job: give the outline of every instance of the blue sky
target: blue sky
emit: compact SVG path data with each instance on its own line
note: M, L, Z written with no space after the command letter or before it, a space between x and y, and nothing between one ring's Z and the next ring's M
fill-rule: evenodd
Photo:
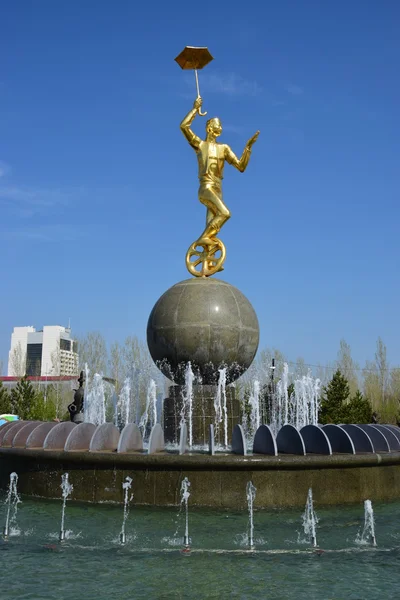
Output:
M188 246L199 235L204 223L204 207L197 201L197 168L195 156L178 128L196 96L193 73L181 71L173 59L187 45L207 45L215 59L199 76L205 111L221 118L224 129L222 138L239 156L247 140L258 129L262 130L245 175L225 167L224 198L233 215L220 234L228 250L223 278L241 289L253 303L260 321L261 346L276 346L292 360L301 355L310 364L325 364L335 358L341 337L347 339L358 362L373 357L377 336L383 337L391 364L400 365L399 274L399 185L400 123L399 119L400 5L396 0L311 1L187 3L112 1L63 2L59 1L4 3L0 28L0 255L2 259L0 309L0 356L5 366L13 325L71 324L75 335L99 329L110 343L133 333L144 339L147 319L154 302L169 286L188 277L183 260ZM193 129L203 136L206 119L196 118Z

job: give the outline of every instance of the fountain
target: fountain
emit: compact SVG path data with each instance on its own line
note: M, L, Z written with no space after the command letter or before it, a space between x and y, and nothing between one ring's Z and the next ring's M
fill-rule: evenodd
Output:
M184 506L185 516L185 522L184 543L184 547L189 548L190 544L189 531L189 519L188 506L188 502L190 495L189 489L191 484L186 476L182 481L181 486L181 507Z
M304 532L306 539L313 547L317 547L316 526L318 522L317 516L314 510L312 489L311 487L308 491L307 499L304 513L302 519Z
M84 591L86 597L108 600L114 594L122 597L134 579L135 590L128 592L136 598L152 592L155 597L176 597L177 576L184 572L187 579L185 598L206 598L216 593L220 598L222 589L226 597L253 596L257 581L261 589L267 581L271 597L299 600L311 597L366 598L373 600L396 597L398 542L396 532L399 504L391 504L379 508L382 527L379 531L380 547L373 547L369 542L361 545L354 543L354 508L343 506L334 511L321 508L321 517L324 521L324 551L313 547L305 547L293 541L288 530L292 531L298 510L262 511L257 512L257 530L268 530L268 541L256 542L254 526L250 520L251 511L236 512L196 510L190 522L190 534L187 517L187 505L183 499L190 487L180 493L180 482L176 488L177 503L181 508L181 537L164 537L171 529L171 511L142 508L137 511L134 536L116 543L115 531L121 524L121 507L105 506L89 507L78 504L74 506L74 522L85 522L84 533L78 538L67 534L68 544L52 543L51 515L56 507L50 503L26 498L18 517L21 534L16 540L11 536L7 544L3 544L1 553L3 571L8 574L7 587L1 596L5 598L17 598L22 594L43 598L42 580L37 576L44 567L47 574L49 564L68 564L68 580L64 585L66 595L76 599ZM51 597L58 597L61 575L57 572L46 579L46 593ZM247 532L240 544L235 532L238 526ZM119 578L110 576L110 565L119 565ZM181 556L194 557L182 566ZM373 578L366 577L372 564L374 568ZM145 566L151 563L151 579ZM82 563L87 571L83 580ZM266 564L272 565L270 572L265 569ZM20 579L12 576L16 569ZM192 548L191 535L196 543Z
M189 448L192 448L193 444L193 390L194 374L191 365L190 360L186 366L185 373L185 381L182 393L181 425L183 423L188 424L189 444Z
M157 400L156 393L156 386L155 381L151 378L147 392L146 400L146 404L144 412L140 419L139 425L139 429L141 430L143 438L147 436L148 425L153 426L157 423L157 408L156 404Z
M309 371L306 375L293 381L294 390L290 396L288 392L289 384L289 371L288 364L284 362L282 377L277 384L275 397L272 405L270 426L275 434L285 425L289 424L295 427L299 430L308 425L318 425L318 415L320 399L321 384L319 379L314 379Z
M106 422L106 417L105 394L103 377L101 374L95 373L90 386L89 383L89 373L87 368L86 369L87 374L86 379L87 384L85 389L84 410L84 422L100 425Z
M115 418L115 425L122 430L125 425L129 423L130 415L131 388L131 381L129 376L125 380L120 392L118 400L116 405Z
M128 517L129 511L129 503L133 497L133 493L129 498L129 494L132 484L133 479L130 477L128 475L122 485L124 497L123 520L120 535L120 540L121 544L126 544L126 531L125 533L126 526L126 522Z
M364 500L364 524L362 533L356 537L356 542L361 545L371 544L375 548L377 544L376 541L374 515L371 500Z
M73 490L73 485L69 483L69 474L65 472L62 476L62 480L61 484L62 494L63 501L62 506L61 523L59 537L59 541L61 542L65 540L65 534L66 534L64 526L65 522L65 517L66 503L68 498Z
M251 481L248 481L246 488L246 493L248 508L249 517L248 540L248 545L250 550L254 550L254 533L253 510L254 502L256 495L257 490Z
M251 408L250 419L250 429L253 436L261 425L260 388L260 383L257 379L253 383L252 390L249 399L249 403Z
M286 363L281 378L275 385L274 367L264 366L259 370L268 372L268 381L262 380L262 372L248 379L246 415L241 409L241 376L248 375L258 348L260 331L257 315L249 299L238 288L224 280L216 278L225 268L226 248L219 235L230 214L222 195L222 171L226 161L244 173L259 132L249 139L241 156L237 157L228 146L217 142L221 129L219 119L210 119L206 124L205 141L191 130L193 121L202 114L200 95L180 124L181 131L198 156L200 186L197 194L206 211L206 227L189 247L185 260L190 277L172 284L155 301L148 318L146 335L149 352L160 376L168 377L168 387L161 411L157 412L157 378L148 366L139 370L133 350L129 378L124 381L114 414L110 415L107 384L100 373L91 376L87 365L71 410L72 421L58 423L25 421L4 424L0 427L1 485L6 487L10 473L19 472L19 492L51 498L59 498L58 477L69 473L74 487L74 499L89 502L126 502L121 490L128 471L135 480L135 503L146 505L172 505L176 503L176 480L192 481L191 505L244 509L243 490L251 478L257 486L257 503L260 508L302 506L309 489L318 490L319 505L359 502L368 496L375 501L400 498L400 477L392 476L400 467L400 436L398 428L388 425L318 425L320 382L309 374L293 380ZM176 60L185 69L213 59L206 49L188 47ZM83 423L76 419L84 382ZM249 244L252 234L244 232L237 244ZM315 531L311 535L311 544L315 543ZM294 391L289 395L289 384L293 384ZM253 269L260 257L254 256Z
M310 371L308 374L294 381L294 391L290 398L289 409L289 420L288 422L300 429L308 425L318 425L318 417L320 393L320 380L312 377Z
M195 69L197 97L179 126L190 147L196 151L199 168L198 198L204 207L206 226L199 225L194 242L192 237L184 259L191 278L171 283L155 301L147 322L147 343L152 359L170 385L161 412L157 412L157 379L133 360L113 413L109 414L105 380L99 372L90 377L88 365L69 409L72 420L63 422L21 421L0 426L0 485L8 488L4 537L9 537L19 501L18 492L59 501L59 478L61 474L62 509L59 541L66 540L65 519L66 504L73 490L75 500L99 505L95 508L75 506L74 512L87 523L85 544L57 546L37 543L48 538L47 521L28 498L27 520L36 518L35 544L25 539L2 546L2 565L5 575L2 594L8 597L60 597L61 567L67 568L65 597L114 597L175 597L180 591L189 597L255 597L268 590L270 597L292 598L327 597L377 598L396 597L398 547L394 548L386 528L381 528L387 551L380 563L391 563L392 589L387 589L387 570L384 577L365 576L371 566L363 557L376 543L372 502L366 499L364 528L358 542L365 547L343 547L344 528L330 527L334 557L321 568L316 534L317 520L313 504L313 489L319 505L358 502L366 497L379 501L400 498L400 429L387 425L318 425L320 382L308 374L292 381L287 364L275 387L274 366L268 383L257 373L246 388L247 414L240 414L240 378L252 365L259 343L259 321L250 300L236 286L216 277L225 270L226 248L221 236L230 213L222 194L223 168L233 166L243 174L249 163L259 132L249 138L240 156L216 140L223 131L218 117L205 121L205 140L191 130L203 115L197 72L213 58L206 48L187 47L176 59L181 67ZM195 531L198 559L176 567L179 557L166 554L178 550L162 546L161 529L169 530L169 511L152 510L153 506L178 506L184 519L183 552L190 553L189 520L189 498L192 506L221 510L191 512L191 532ZM238 251L246 254L255 285L262 274L262 263L267 251L261 243L248 250L254 240L244 224L237 241ZM108 544L121 521L121 509L108 505L116 502L124 507L119 543L126 545L126 529L134 480L137 522L142 534L129 549ZM309 547L300 549L279 536L303 502L308 495L302 523ZM274 519L264 511L257 512L257 529L269 526L269 538L280 542L262 549L254 538L254 506L257 492L257 508L280 507ZM242 524L247 523L247 549L232 548L232 514ZM165 238L187 234L175 204L170 223L165 224ZM148 263L142 250L140 268L132 269L139 289L149 282ZM43 552L61 552L61 560L44 561ZM250 187L242 195L251 210L255 208ZM275 568L266 570L266 561L254 558L258 555L270 556ZM397 528L397 511L391 511L390 530ZM175 168L174 190L183 189ZM16 561L22 546L27 560ZM244 568L239 556L249 550ZM242 423L249 423L246 440ZM32 581L43 589L31 589ZM252 211L248 223L258 216ZM361 589L365 578L369 589Z
M226 449L228 445L228 414L227 407L226 384L226 368L218 369L219 375L217 388L215 396L214 407L215 412L214 431L215 438L218 439L221 437L220 428L221 423L223 423L223 444Z
M13 472L10 475L8 491L6 501L7 511L6 516L6 520L5 525L3 531L3 535L6 540L9 536L11 527L15 530L17 529L16 520L18 505L21 501L17 491L18 477L17 473Z

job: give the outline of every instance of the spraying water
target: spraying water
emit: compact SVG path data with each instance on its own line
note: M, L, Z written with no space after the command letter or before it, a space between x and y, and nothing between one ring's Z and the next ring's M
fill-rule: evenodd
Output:
M246 493L248 506L249 518L248 545L250 549L254 549L254 532L253 511L253 507L257 489L250 480L246 487Z
M182 398L183 402L182 405L181 418L181 422L188 422L189 448L191 448L193 444L193 390L194 374L191 365L190 360L186 366L185 373L185 382L183 390Z
M133 493L129 498L129 494L131 487L133 481L131 477L127 476L122 484L124 495L124 506L123 519L122 526L120 534L120 540L121 544L126 544L126 535L125 531L127 518L129 513L129 503L133 497Z
M123 386L119 395L118 400L116 407L115 424L118 427L122 430L125 425L129 423L130 413L131 384L131 381L129 377L127 377L124 382Z
M274 434L277 435L278 432L284 424L288 423L289 399L288 395L289 375L288 366L286 362L283 367L282 377L278 382L276 388L276 392L274 400L272 403L271 409L270 424Z
M100 425L106 422L105 396L103 376L95 372L91 385L87 379L87 382L85 390L84 405L84 421L96 425ZM88 369L86 373L89 373Z
M356 538L356 543L363 544L371 544L372 546L376 546L375 528L374 515L372 506L372 502L369 500L364 500L364 525L363 530L361 536L358 534Z
M294 381L294 393L290 396L289 411L289 422L298 429L310 424L318 425L318 416L320 392L320 380L312 377L310 371L308 374Z
M308 493L305 509L302 519L303 519L303 527L306 538L313 547L317 547L316 528L317 522L318 524L318 519L313 506L313 499L312 488L309 488Z
M227 408L226 385L226 368L222 368L224 369L219 369L219 376L217 390L216 395L214 400L215 420L214 424L215 438L219 440L219 433L220 423L224 423L224 443L225 449L228 445L228 417Z
M289 424L299 429L309 424L318 425L318 414L320 402L321 384L320 379L314 379L309 371L307 375L293 381L294 391L289 398L288 392L289 380L289 372L287 363L284 363L282 376L276 387L276 392L271 406L270 425L273 432L276 435L283 425Z
M65 538L65 531L64 527L65 517L66 502L73 489L73 485L69 483L69 477L68 473L62 474L62 480L61 485L63 502L62 507L61 525L60 530L59 540L64 542Z
M150 419L150 423L151 427L155 425L157 421L157 415L156 404L157 400L156 393L156 385L155 380L151 379L147 390L146 401L146 405L145 410L140 420L139 426L144 440L145 437L147 426L149 422L149 413L151 409L152 414L152 418Z
M188 547L190 543L189 536L189 531L188 508L188 501L190 494L189 487L190 489L190 483L187 477L182 480L181 487L181 507L184 506L185 512L185 525L184 542L184 546Z
M17 491L18 475L14 472L10 473L10 478L6 500L7 509L6 522L3 531L4 538L8 538L10 533L10 528L17 530L16 516L17 516L18 505L21 501Z
M251 406L250 421L251 433L254 435L256 431L257 431L261 424L260 411L260 382L256 379L253 384L252 391L249 400L250 408Z
M84 395L83 404L84 422L85 420L85 410L87 406L87 396L89 388L89 379L90 371L88 365L88 363L85 363L85 369L84 367L85 373L85 378Z

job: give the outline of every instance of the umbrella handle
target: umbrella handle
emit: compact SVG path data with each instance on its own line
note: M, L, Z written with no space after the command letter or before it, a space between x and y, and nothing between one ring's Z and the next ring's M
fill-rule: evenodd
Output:
M194 69L195 73L196 84L197 90L197 97L200 98L199 84L198 80L198 76L197 69ZM207 111L206 111L202 113L200 107L198 109L198 114L201 116L205 116L207 113Z
M201 116L203 116L207 115L207 111L203 112L202 113L199 106L198 110L198 114Z

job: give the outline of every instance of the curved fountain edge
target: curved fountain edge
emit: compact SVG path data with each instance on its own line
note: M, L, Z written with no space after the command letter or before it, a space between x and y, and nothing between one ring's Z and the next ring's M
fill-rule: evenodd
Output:
M0 460L9 457L18 457L28 461L32 460L39 461L86 465L103 465L111 468L120 466L135 467L142 469L161 468L168 470L190 469L209 470L284 470L327 469L400 465L400 452L384 453L317 455L308 454L304 456L290 455L269 456L265 455L251 455L243 456L228 454L217 454L212 456L207 454L183 454L163 452L153 454L137 453L118 453L114 451L73 451L17 448L0 448Z
M133 479L134 505L178 506L180 499L179 491L182 480L187 477L191 483L190 503L194 506L241 510L246 508L246 486L250 480L257 489L255 508L304 507L304 499L312 486L316 505L335 505L349 503L360 503L367 499L374 502L400 500L400 452L384 454L351 454L291 456L255 456L184 454L157 453L153 454L131 453L45 450L41 449L1 448L0 453L0 486L5 489L11 472L17 471L19 492L25 495L59 500L61 476L68 471L73 490L71 500L92 503L123 503L122 485L127 475Z

